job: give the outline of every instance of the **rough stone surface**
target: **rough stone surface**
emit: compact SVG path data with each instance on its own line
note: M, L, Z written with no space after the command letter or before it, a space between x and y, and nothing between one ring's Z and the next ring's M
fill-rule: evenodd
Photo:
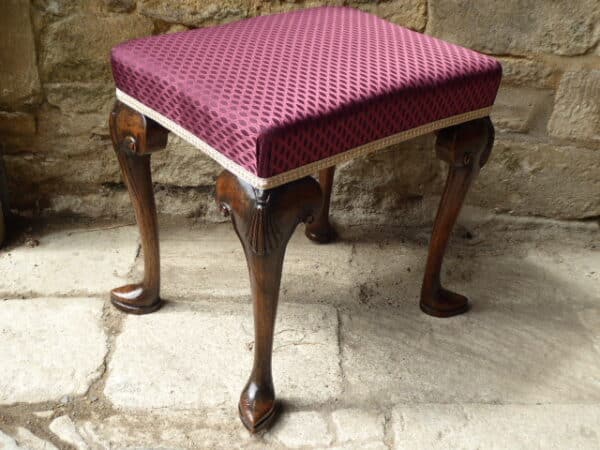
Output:
M9 108L16 108L33 103L38 99L40 88L40 82L37 68L35 42L30 17L29 0L3 0L0 11L0 40L2 44L0 51L0 109Z
M518 215L549 216L566 219L600 216L600 198L597 194L600 190L600 152L588 148L572 146L559 146L549 143L541 143L531 139L515 140L498 136L492 155L468 195L468 202L485 208L508 212Z
M536 449L555 449L568 448L591 449L600 447L600 437L598 432L600 423L600 407L596 405L414 405L395 407L393 417L393 430L396 449L414 448L445 449L459 448L468 449L490 448L497 449L521 448Z
M77 298L67 299L49 298L30 300L6 300L0 302L0 336L3 344L0 348L0 358L3 362L3 375L0 381L0 404L11 404L17 402L32 402L55 401L65 395L82 395L100 374L104 356L107 350L106 336L102 328L101 317L103 302L95 299Z
M78 432L73 422L69 416L65 415L56 418L49 424L49 429L63 441L73 446L78 450L89 450L90 448Z
M539 61L521 58L507 57L497 57L502 64L503 72L502 82L504 85L523 86L527 86L541 88L554 88L558 81L558 70L554 67Z
M241 0L209 1L185 0L186 1L163 0L139 0L139 9L141 13L155 19L159 19L168 22L182 24L190 26L207 26L226 21L230 21L247 17L249 14L249 2Z
M600 396L600 273L598 269L598 224L594 222L562 222L498 216L466 208L449 246L442 276L445 286L469 296L474 307L464 316L442 320L423 315L417 305L430 230L425 227L340 227L341 243L318 247L306 241L300 229L291 242L283 277L296 278L298 285L282 297L276 330L274 381L283 412L271 430L259 436L250 435L238 421L236 403L251 366L252 312L238 291L240 282L222 274L231 266L237 277L247 280L239 245L230 224L206 227L189 221L169 222L165 233L171 268L193 265L188 278L180 281L191 286L204 265L216 280L202 279L208 285L223 277L220 294L190 290L155 314L140 317L124 315L97 299L29 299L26 290L13 293L18 300L0 301L0 361L26 361L0 378L0 393L11 392L1 383L14 382L23 389L43 384L41 397L0 406L0 448L74 448L105 449L231 449L272 450L286 448L353 450L383 450L391 448L597 448ZM71 273L53 267L70 265L74 252L84 253L95 246L97 231L88 232L88 246L78 243L75 251L61 233L43 233L42 246L57 238L53 260L39 269L67 294L72 287ZM336 268L330 277L308 278L305 264ZM51 394L56 384L66 384L81 379L81 391ZM311 291L313 283L328 292L325 298L300 294ZM31 265L19 264L2 274L29 273ZM205 247L204 252L183 252L177 261L175 239L180 249ZM132 239L118 241L117 249L127 253ZM40 365L39 375L35 360L58 365ZM98 345L98 351L89 348L90 339ZM96 266L86 259L81 265ZM176 278L163 280L165 287ZM228 297L226 283L232 283Z
M372 267L375 274L369 282L378 289L369 292L372 307L379 307L385 298L392 295L394 309L385 318L378 314L372 316L368 309L342 315L341 336L344 374L348 383L346 395L366 401L375 398L386 403L438 402L491 403L597 403L600 399L600 380L594 374L600 370L600 359L586 328L579 319L579 309L598 309L598 294L595 270L581 261L566 272L572 257L560 257L560 250L542 250L526 242L507 242L507 246L519 249L519 255L500 262L489 244L482 241L471 248L454 249L446 259L444 282L446 286L471 297L473 307L469 314L444 321L423 315L416 307L420 281L395 286L394 279L406 272L389 257L398 251L396 246L385 247ZM597 250L575 250L597 260ZM357 254L364 254L363 249L357 248Z
M594 142L597 149L600 144L600 101L600 70L569 72L564 74L557 92L556 103L548 128L551 135L561 138Z
M104 393L119 408L144 409L159 408L184 409L236 405L242 388L251 369L253 339L253 322L249 307L211 303L189 305L166 305L160 313L126 320L122 332L116 341L116 350L109 364L109 373ZM299 306L282 304L279 310L274 350L273 372L279 397L302 404L311 404L333 400L341 393L341 387L337 333L337 315L332 307L305 305ZM303 368L301 373L296 372L299 366Z
M391 0L379 2L361 1L354 1L350 3L351 6L379 16L405 27L420 31L424 31L427 20L426 9L427 11L427 2L423 0Z
M332 413L332 419L335 426L338 441L342 443L354 442L377 441L383 441L384 437L384 417L380 413L359 409L345 409L341 410L337 410Z
M300 411L288 415L284 415L275 427L272 432L273 437L288 448L313 447L320 447L327 446L332 443L333 438L328 429L327 423L320 413L313 411Z
M439 191L443 182L441 167L435 156L433 136L428 135L361 158L355 159L337 167L332 202L335 216L355 224L365 220L370 222L393 223L419 222L421 218L419 209L422 197L429 193Z
M22 448L17 445L17 444L15 440L8 435L0 431L0 448L8 450L16 450Z
M4 7L0 29L11 35L0 52L6 81L0 94L0 148L7 158L11 207L25 215L41 216L132 217L132 211L120 177L109 139L106 118L114 97L109 65L109 50L115 44L138 36L183 31L194 26L208 26L253 16L326 5L345 5L365 10L412 29L427 32L498 56L504 66L504 80L493 115L498 131L499 148L512 147L505 157L523 168L529 161L519 146L531 146L539 175L524 170L513 184L507 181L513 172L487 168L475 186L485 187L467 198L467 203L493 210L556 218L586 218L598 214L595 186L588 180L599 177L594 161L583 175L567 173L575 165L586 166L587 151L572 153L574 146L593 150L600 141L599 132L597 57L600 37L600 6L596 0L584 0L575 3L559 0L545 4L531 0L483 1L475 8L467 0L309 0L303 1L121 0L32 0L31 6L24 0L10 0ZM431 223L443 185L445 167L435 159L431 135L340 166L333 194L333 211L337 221L350 224L413 225ZM214 181L221 168L178 138L172 138L166 151L153 155L153 172L160 214L197 218L212 222L222 220L213 203ZM502 132L521 135L525 143L516 144ZM560 174L564 183L548 182ZM548 148L548 162L541 157ZM43 83L39 83L38 64Z
M56 446L49 442L42 440L27 429L22 427L18 427L15 434L15 438L17 443L22 446L30 450L58 450Z
M0 135L6 135L10 134L19 135L28 135L35 134L36 128L35 118L32 114L17 112L18 113L0 112Z
M185 301L201 299L215 299L247 301L250 297L250 287L247 275L247 267L242 247L231 225L229 223L219 226L198 226L186 228L164 226L161 231L162 291L164 299L179 301ZM351 295L352 276L342 268L350 261L352 249L348 243L341 242L337 244L318 248L306 239L303 226L299 226L287 247L280 299L284 302L313 303L335 304L341 298ZM139 259L135 273L140 278L143 267ZM227 259L221 259L223 255L227 255Z
M491 117L495 126L499 132L503 130L522 133L533 131L544 133L548 118L553 105L553 91L529 88L518 87L502 87L498 94Z
M560 55L577 55L585 53L596 45L600 37L600 29L597 25L600 20L600 6L596 0L581 0L575 8L571 1L563 0L542 3L534 0L510 0L502 2L485 1L479 2L476 9L469 0L434 0L430 2L427 31L436 36L472 48L490 53L521 55L532 53L554 53Z
M108 64L110 49L117 44L130 39L151 34L153 29L153 24L149 19L136 15L117 15L101 16L89 13L81 13L61 19L50 24L42 37L43 51L41 55L41 64L42 78L46 81L89 81L101 78L108 79L110 72Z
M126 283L129 270L135 259L137 251L137 232L134 227L122 227L106 230L73 229L64 231L52 231L34 238L40 243L33 247L22 246L4 249L0 255L0 272L4 275L0 281L0 295L7 297L18 295L38 296L59 295L106 295L110 289Z
M152 167L153 181L160 184L190 187L201 186L214 185L216 178L222 170L221 166L205 155L199 150L172 134L169 136L169 140L166 150L154 154L152 162Z

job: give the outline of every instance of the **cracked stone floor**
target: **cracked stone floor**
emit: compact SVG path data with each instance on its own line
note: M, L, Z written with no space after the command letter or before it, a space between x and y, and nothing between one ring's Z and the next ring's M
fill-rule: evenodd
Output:
M126 316L107 303L107 290L138 278L141 268L137 230L132 224L49 224L31 232L27 244L11 243L0 255L0 449L233 449L237 448L384 449L481 448L600 449L600 246L597 222L563 223L496 216L463 222L455 233L446 258L444 284L471 297L473 308L467 315L441 320L420 313L417 304L430 228L340 226L341 241L322 247L306 241L300 228L288 246L274 349L274 379L284 412L271 431L253 437L239 424L236 401L249 373L253 340L248 281L242 250L229 224L207 226L186 221L164 223L161 229L162 295L168 302L159 312L144 316Z

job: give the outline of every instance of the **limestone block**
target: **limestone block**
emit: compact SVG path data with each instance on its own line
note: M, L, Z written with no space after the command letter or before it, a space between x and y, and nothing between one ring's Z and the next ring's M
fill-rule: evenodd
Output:
M395 449L417 448L440 449L478 449L482 448L497 449L556 449L567 448L590 449L600 446L598 432L600 421L600 407L596 405L556 405L406 405L395 408L393 414L393 428Z
M498 93L491 116L493 122L498 130L506 130L516 132L529 132L534 130L544 134L548 118L552 109L553 99L553 91L546 89L538 89L522 87L514 87L502 86Z
M13 113L0 111L0 144L5 140L6 135L33 135L36 131L36 125L35 118L32 114L20 112Z
M528 86L540 88L554 88L558 81L559 71L554 67L539 61L521 58L505 57L496 57L502 65L503 70L502 81L503 85L520 86Z
M354 7L373 14L400 25L418 31L424 31L427 20L427 2L424 0L398 0L375 2L355 0L349 2L349 6Z
M153 19L159 19L169 23L173 23L196 27L212 25L219 23L231 21L248 17L249 13L249 2L242 0L226 0L222 1L206 0L140 0L138 8L141 13Z
M127 317L121 334L117 337L116 350L110 362L104 393L116 407L127 409L145 409L168 408L179 410L207 408L213 410L224 405L235 407L251 369L252 350L254 340L252 315L249 306L235 303L195 302L192 304L168 304L159 313L133 318ZM280 304L273 354L273 373L279 397L301 404L331 401L341 394L341 380L337 336L337 316L334 308L323 305L290 305Z
M596 45L600 37L600 29L597 25L600 19L600 3L596 0L581 0L575 4L568 0L558 0L547 2L532 0L484 1L475 4L470 0L434 0L429 3L429 19L426 32L446 40L488 53L521 55L541 53L552 53L560 55L577 55L585 53Z
M152 165L153 181L157 183L168 185L192 187L193 186L213 186L217 177L223 169L220 165L196 148L171 133L169 136L167 148L165 150L155 153L152 158Z
M517 215L534 215L567 219L572 219L596 216L600 214L600 176L600 152L592 149L558 145L531 139L514 140L498 135L497 140L488 163L482 170L466 200L470 204L513 213Z
M593 70L589 71L582 70L564 73L557 93L554 110L548 125L548 130L551 135L561 138L593 142L596 149L600 143L600 70Z
M120 227L110 230L89 230L85 228L45 234L37 237L40 244L34 247L20 246L0 253L0 270L3 275L0 281L0 292L4 297L29 295L33 296L50 295L106 295L109 289L124 284L128 281L127 275L134 261L138 248L137 239L137 231L135 227ZM54 306L58 309L59 302Z
M110 49L120 43L138 37L149 35L153 32L153 24L148 18L134 14L128 15L117 14L105 16L90 13L82 12L64 18L50 24L41 37L41 65L42 77L46 82L67 81L96 81L100 79L110 80Z
M0 57L0 108L17 108L25 104L33 103L38 99L40 92L40 82L37 68L35 44L30 17L29 0L3 0L0 4Z
M341 410L337 410L332 413L332 419L335 426L338 441L342 443L355 442L378 441L383 441L384 437L384 424L385 420L383 415L376 412L359 409L345 409Z
M106 336L102 328L101 320L103 301L97 299L75 298L65 299L53 298L30 299L7 300L0 302L0 336L3 344L0 348L0 358L3 362L3 375L0 381L0 404L11 404L19 402L35 402L55 401L65 395L80 395L86 392L92 383L99 375L107 349Z
M313 411L301 411L283 415L270 433L275 439L288 448L298 448L303 447L322 448L327 446L332 443L333 438L328 430L326 421L320 413Z

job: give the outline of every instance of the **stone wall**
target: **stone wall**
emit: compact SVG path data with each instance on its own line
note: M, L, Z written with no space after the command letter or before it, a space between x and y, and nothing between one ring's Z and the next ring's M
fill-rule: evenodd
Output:
M498 57L503 64L505 76L493 117L497 130L497 143L493 155L467 200L470 204L499 212L567 219L600 217L600 4L597 0L427 0L273 1L255 0L2 0L0 7L0 140L9 177L13 207L23 213L35 215L80 215L93 217L132 214L111 147L106 122L114 97L108 61L109 48L122 41L136 37L212 25L251 16L326 4L348 4L374 13L400 24ZM334 203L335 214L356 221L388 221L401 219L410 223L430 221L436 198L441 189L446 168L434 158L431 135L375 155L345 164L337 174ZM154 175L160 212L216 220L212 188L219 166L174 137L167 151L154 156Z

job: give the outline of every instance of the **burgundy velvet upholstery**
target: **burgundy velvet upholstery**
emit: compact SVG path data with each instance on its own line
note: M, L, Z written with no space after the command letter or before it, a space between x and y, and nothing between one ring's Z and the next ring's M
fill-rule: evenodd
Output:
M112 52L112 66L117 89L178 125L257 177L269 178L385 137L439 120L490 107L494 102L501 78L501 65L493 58L401 27L374 16L351 8L323 7L250 19L220 26L134 40L117 46Z

